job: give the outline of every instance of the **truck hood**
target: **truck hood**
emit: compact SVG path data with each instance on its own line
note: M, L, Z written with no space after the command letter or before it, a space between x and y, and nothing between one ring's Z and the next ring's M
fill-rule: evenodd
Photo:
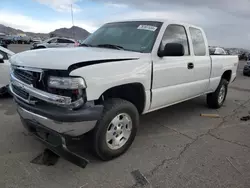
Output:
M95 61L103 62L108 61L114 61L136 59L140 58L143 54L142 53L127 51L111 49L102 48L84 47L76 47L72 48L55 48L47 49L31 50L23 52L17 54L12 56L10 60L11 64L14 65L35 68L46 69L67 70L72 64L80 63L84 66L85 63L89 65L92 63L94 64Z

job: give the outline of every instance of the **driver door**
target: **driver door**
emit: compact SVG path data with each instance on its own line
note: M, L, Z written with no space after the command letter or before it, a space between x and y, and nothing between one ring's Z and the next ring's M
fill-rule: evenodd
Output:
M177 103L189 98L193 97L195 91L195 86L193 83L195 79L193 60L193 58L191 55L188 36L185 27L181 25L170 24L168 25L162 38L160 49L164 48L167 43L178 43L183 45L185 51L183 56L173 56L159 57L157 54L153 56L153 72L152 97L152 101L150 110L154 110Z

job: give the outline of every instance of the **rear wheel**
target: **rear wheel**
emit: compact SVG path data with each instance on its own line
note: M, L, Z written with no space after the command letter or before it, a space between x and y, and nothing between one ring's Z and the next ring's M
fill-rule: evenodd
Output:
M93 149L97 156L103 160L110 160L114 158L119 156L128 150L132 143L136 135L137 129L139 122L139 114L136 107L131 103L127 101L120 99L110 99L104 103L104 110L102 118L98 121L94 130L92 134L94 145Z
M211 93L207 95L207 103L210 108L218 109L219 108L222 106L225 100L227 95L228 85L228 81L224 79L221 79L220 83L218 87L215 92Z

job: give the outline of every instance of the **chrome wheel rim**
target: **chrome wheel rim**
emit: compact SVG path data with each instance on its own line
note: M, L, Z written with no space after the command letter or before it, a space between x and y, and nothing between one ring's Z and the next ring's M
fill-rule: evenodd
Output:
M115 150L119 149L129 140L132 130L132 120L130 116L128 114L124 113L120 113L114 118L112 120L109 125L107 129L106 136L106 142L109 148L113 150Z
M220 104L224 101L226 90L226 88L223 84L221 88L221 90L220 88L218 99L218 103Z

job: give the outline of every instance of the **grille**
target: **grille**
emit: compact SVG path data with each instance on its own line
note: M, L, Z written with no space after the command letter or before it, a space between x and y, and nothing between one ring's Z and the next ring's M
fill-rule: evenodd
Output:
M24 99L28 100L29 96L29 94L21 89L13 85L12 84L12 88L15 94L16 94Z
M33 84L39 79L40 73L36 72L34 72L26 70L19 69L15 69L14 72L14 74L18 79L27 84Z

